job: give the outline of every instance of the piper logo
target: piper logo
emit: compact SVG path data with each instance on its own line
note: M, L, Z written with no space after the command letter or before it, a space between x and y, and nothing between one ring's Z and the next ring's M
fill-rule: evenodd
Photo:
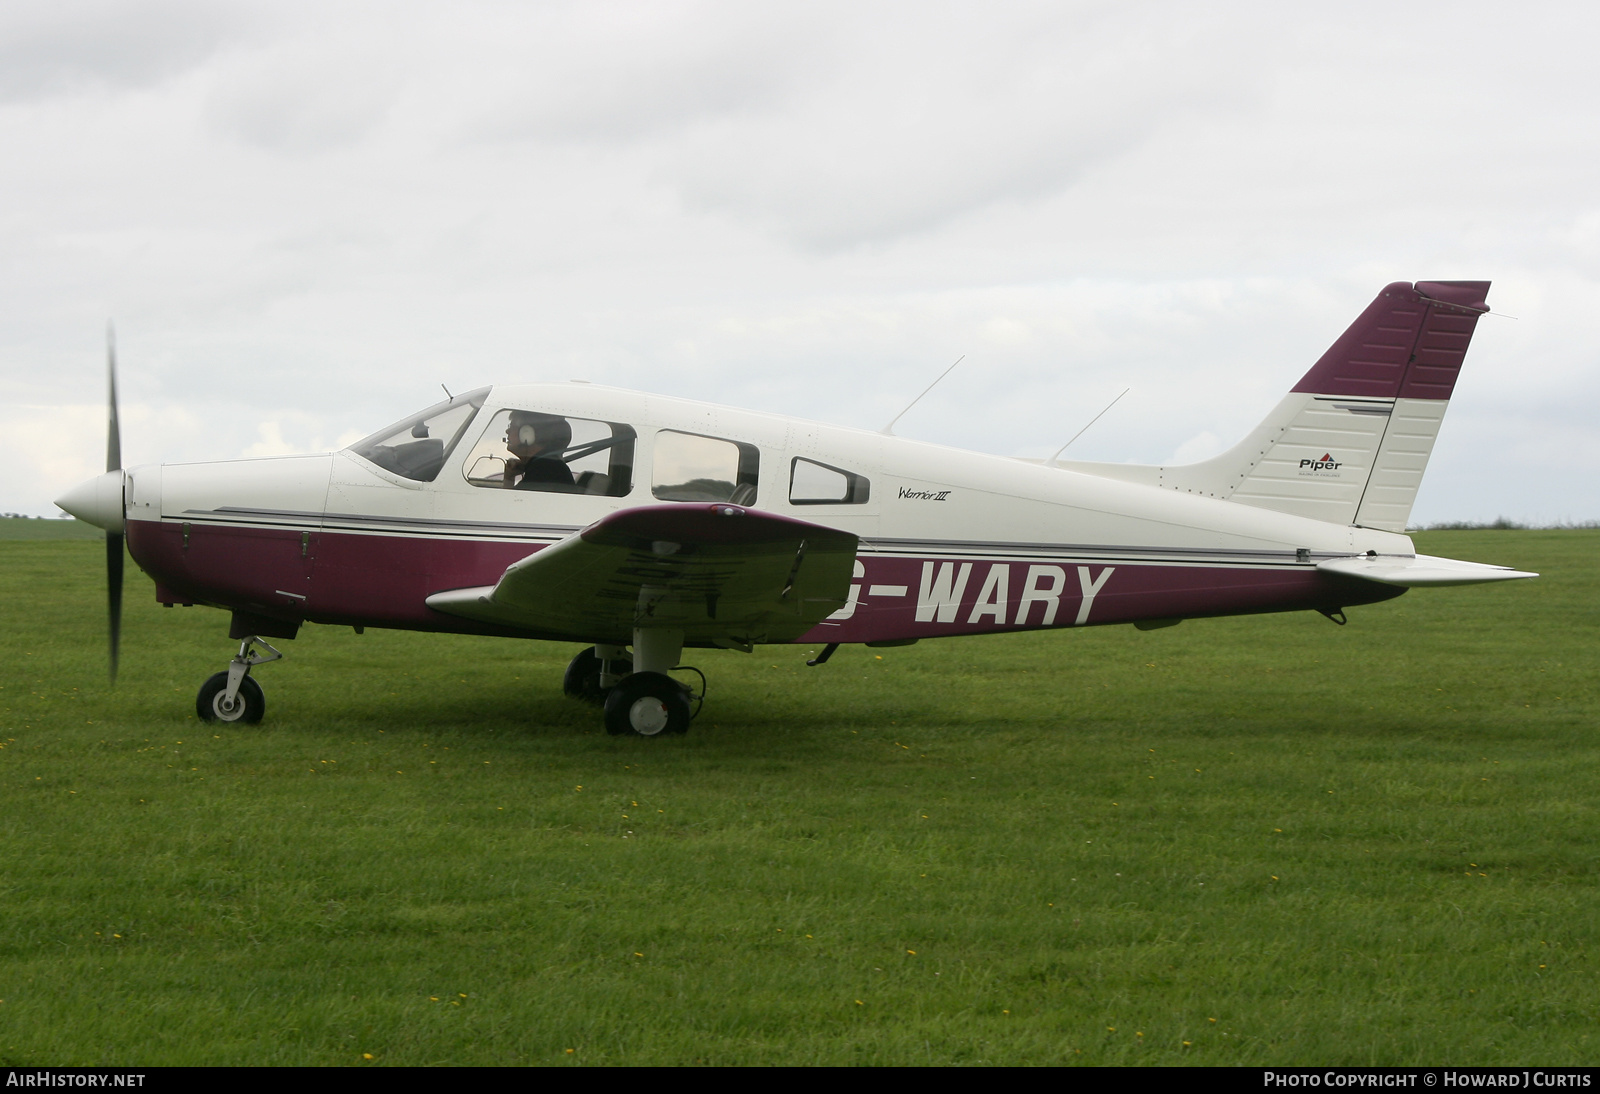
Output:
M1299 466L1301 472L1329 471L1336 470L1341 466L1341 462L1334 460L1330 453L1326 453L1319 459L1301 459Z

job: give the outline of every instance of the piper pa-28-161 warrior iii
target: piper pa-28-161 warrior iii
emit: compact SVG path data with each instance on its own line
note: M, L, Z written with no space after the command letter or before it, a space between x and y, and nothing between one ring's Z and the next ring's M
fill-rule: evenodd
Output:
M689 689L670 676L686 646L749 651L759 643L821 644L824 663L839 644L900 645L935 637L1125 623L1149 629L1201 617L1314 609L1342 624L1346 607L1390 599L1415 586L1466 584L1537 576L1505 568L1418 555L1404 528L1478 317L1486 312L1487 282L1391 283L1242 443L1220 456L1180 467L1001 458L854 429L575 382L497 386L459 395L332 454L120 468L113 358L108 471L60 498L60 507L107 531L114 676L124 541L163 603L228 608L239 653L198 692L202 720L258 722L265 704L251 669L280 655L266 640L292 638L304 622L583 642L563 681L567 694L602 703L609 732L650 736L684 732L692 718Z

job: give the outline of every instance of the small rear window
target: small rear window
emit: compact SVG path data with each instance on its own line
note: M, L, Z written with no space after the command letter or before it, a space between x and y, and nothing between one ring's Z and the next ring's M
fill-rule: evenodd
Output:
M860 504L868 501L870 490L869 481L861 475L797 456L791 463L790 503L796 505L838 504Z

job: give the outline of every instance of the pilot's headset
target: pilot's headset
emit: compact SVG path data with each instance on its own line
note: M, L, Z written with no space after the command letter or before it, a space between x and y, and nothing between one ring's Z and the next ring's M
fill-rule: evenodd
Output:
M513 413L511 421L517 446L521 448L539 447L544 455L558 455L570 445L571 429L569 423L562 417L528 412Z

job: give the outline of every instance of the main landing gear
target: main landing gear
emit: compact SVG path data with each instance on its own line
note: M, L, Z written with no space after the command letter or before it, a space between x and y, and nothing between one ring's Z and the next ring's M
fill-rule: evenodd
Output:
M625 647L600 644L581 651L569 664L563 680L563 691L568 696L603 707L608 692L633 671L633 662Z
M705 693L692 695L689 687L668 675L677 665L683 643L681 630L635 629L632 657L626 647L603 643L581 651L568 666L563 683L565 694L604 707L604 724L609 734L648 737L685 734ZM265 708L264 693L250 672L256 666L280 659L284 655L259 636L246 637L225 671L214 674L200 687L195 708L201 721L252 724L261 722Z
M206 680L197 694L196 711L201 721L254 724L261 721L266 706L261 686L248 674L258 665L281 659L283 655L263 639L251 635L243 640L238 653L229 663L227 671L215 674ZM266 654L255 652L256 645L266 650Z
M632 659L622 646L600 644L580 652L569 664L562 687L567 695L604 706L604 725L609 734L650 737L684 734L694 714L689 688L668 675L682 652L682 632L654 628L635 630Z

